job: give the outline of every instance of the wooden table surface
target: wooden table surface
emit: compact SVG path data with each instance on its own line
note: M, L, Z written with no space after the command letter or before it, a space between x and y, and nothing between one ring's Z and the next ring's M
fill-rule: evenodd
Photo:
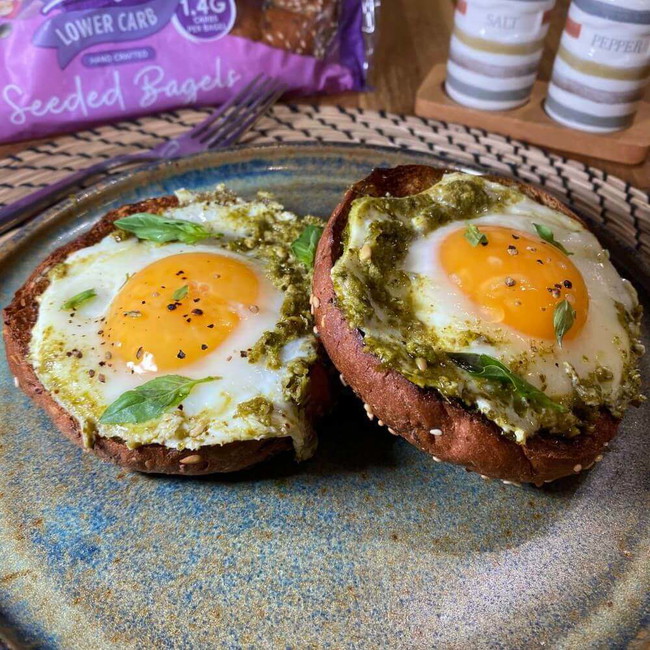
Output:
M382 0L380 23L380 40L375 60L375 68L372 80L375 89L368 93L349 93L322 98L311 98L304 101L327 104L335 104L408 114L413 114L415 94L421 82L434 64L445 60L453 21L453 0ZM571 154L571 156L612 173L640 188L650 188L650 159L639 165L629 166ZM557 0L540 74L541 78L548 80L551 70L554 52L557 48L570 0ZM26 147L26 142L0 146L0 155L17 152Z

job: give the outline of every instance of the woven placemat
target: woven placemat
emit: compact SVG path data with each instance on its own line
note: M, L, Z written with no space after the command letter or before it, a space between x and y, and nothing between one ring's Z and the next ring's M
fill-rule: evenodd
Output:
M572 206L618 237L621 242L644 255L650 255L650 195L622 180L603 171L512 139L479 129L423 118L341 107L301 105L276 105L243 139L243 143L302 142L354 142L398 147L428 152L451 161L480 165L496 172L538 184L565 197ZM44 186L80 168L117 155L150 148L162 140L172 138L204 119L211 109L175 111L130 121L126 121L59 137L0 160L0 204L12 202L30 191Z

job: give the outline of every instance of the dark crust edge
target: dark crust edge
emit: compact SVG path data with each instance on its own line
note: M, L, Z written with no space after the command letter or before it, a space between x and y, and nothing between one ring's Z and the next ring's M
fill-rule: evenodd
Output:
M56 427L74 443L83 448L83 441L78 423L62 406L57 403L41 383L28 360L31 332L38 315L38 298L49 285L48 271L75 251L95 244L114 230L113 221L138 212L160 213L179 204L175 196L165 196L127 205L108 213L86 233L51 253L33 272L25 283L16 293L12 301L3 311L3 331L9 367L22 390L49 414ZM130 450L121 439L96 436L94 444L88 451L128 469L151 473L198 475L239 471L261 462L279 453L293 449L292 439L287 437L240 441L219 445L202 446L197 450L176 450L157 444L147 444ZM308 417L312 418L320 414L329 402L329 382L323 364L318 363L311 369L311 392L306 405Z
M365 350L361 333L349 326L337 304L330 271L342 252L342 237L351 204L357 197L390 195L399 197L417 193L429 187L448 171L421 165L409 165L388 169L377 169L349 189L329 220L319 243L315 262L313 292L314 313L319 335L328 354L346 382L363 401L370 416L374 416L391 431L438 460L454 463L485 476L518 483L531 482L538 485L585 470L602 458L603 449L616 434L619 422L608 411L602 410L592 433L579 435L571 439L542 434L535 436L522 446L501 435L499 427L480 414L470 411L459 403L444 400L437 391L420 388L394 370L383 368L375 355ZM517 188L534 200L580 221L578 217L559 201L540 189L505 178L489 175L487 179ZM430 430L441 429L442 435L431 435Z

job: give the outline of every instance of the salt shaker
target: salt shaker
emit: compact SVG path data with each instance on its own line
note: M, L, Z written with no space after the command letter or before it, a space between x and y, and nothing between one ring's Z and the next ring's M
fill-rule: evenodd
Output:
M470 107L486 110L505 110L524 104L529 99L537 74L538 67L555 0L458 0L456 5L454 29L452 34L445 85L446 93L456 101Z

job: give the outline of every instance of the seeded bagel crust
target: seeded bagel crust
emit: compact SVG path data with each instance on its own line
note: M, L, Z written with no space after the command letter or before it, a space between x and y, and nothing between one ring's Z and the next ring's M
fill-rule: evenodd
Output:
M107 214L89 231L50 254L34 271L3 312L5 345L9 366L20 388L38 404L46 410L59 430L77 445L83 447L81 432L77 422L66 409L57 403L41 383L28 359L32 330L37 320L39 306L37 300L49 284L48 271L75 251L96 244L113 230L113 221L138 212L160 213L179 204L175 196L167 196L124 206ZM157 444L147 444L130 450L121 439L96 436L93 448L87 449L100 457L114 462L126 468L143 472L192 475L233 472L244 469L263 461L280 452L291 450L293 446L291 438L287 437L232 442L222 445L203 446L196 450L178 450ZM329 379L322 363L312 366L310 386L311 391L306 408L310 419L319 415L329 402Z
M616 434L619 421L607 411L602 411L592 433L581 434L571 439L540 433L529 439L525 445L518 444L502 435L498 426L480 414L466 409L460 402L444 400L436 390L419 388L395 370L382 367L378 357L365 349L362 334L349 326L338 306L330 272L342 253L342 237L352 202L358 197L390 195L400 197L420 193L436 182L448 171L420 165L411 165L387 169L378 169L349 189L329 220L319 243L315 261L312 301L317 329L327 353L344 380L363 401L370 418L375 417L393 433L433 456L434 460L454 463L485 476L518 483L531 482L537 485L587 469L602 458L603 449ZM542 190L505 178L485 176L489 180L515 187L534 200L580 221L567 207Z

